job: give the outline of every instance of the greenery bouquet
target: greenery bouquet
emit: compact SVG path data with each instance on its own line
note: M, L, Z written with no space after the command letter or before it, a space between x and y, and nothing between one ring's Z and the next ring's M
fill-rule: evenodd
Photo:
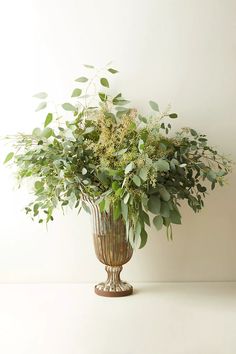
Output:
M86 200L90 199L99 206L101 213L107 213L112 206L115 221L121 218L125 221L127 237L133 247L143 247L147 240L146 226L153 223L157 230L166 227L168 239L172 239L172 224L181 224L180 202L184 199L194 212L198 212L203 208L208 189L214 190L216 184L223 185L226 175L231 171L231 162L208 144L207 137L191 128L184 128L173 134L171 130L171 121L178 117L168 107L164 112L160 111L157 103L153 101L148 102L153 113L144 116L138 113L120 93L111 94L109 88L110 77L118 72L109 66L99 70L90 65L85 65L88 75L82 76L75 80L76 84L71 96L71 100L61 105L62 113L58 111L58 107L48 110L43 126L35 128L30 134L20 133L6 138L12 142L12 151L6 156L5 163L16 165L19 184L23 180L32 180L34 200L25 208L26 213L37 219L39 223L53 221L53 211L59 206L63 209L67 206L80 210L84 208L89 213L89 207ZM48 108L48 95L43 91L34 96L40 101L36 111Z

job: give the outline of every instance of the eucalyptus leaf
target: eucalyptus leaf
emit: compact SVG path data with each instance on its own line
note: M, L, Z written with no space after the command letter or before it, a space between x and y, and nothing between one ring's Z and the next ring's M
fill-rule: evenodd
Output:
M105 78L101 78L100 81L101 85L105 87L109 88L109 83L107 79Z
M159 112L159 108L158 104L154 101L149 101L149 104L152 109L152 110L157 111Z
M47 103L48 102L44 101L40 103L39 104L36 109L35 111L37 112L46 108L47 107Z
M148 205L148 210L154 214L159 214L161 205L160 196L154 194L149 197L147 207Z
M156 228L158 231L161 230L161 229L163 225L163 219L161 215L157 215L159 216L155 216L153 220L153 223Z
M119 72L115 69L111 68L109 68L108 71L113 74L115 74Z
M84 83L88 81L88 78L83 76L78 78L74 81Z
M71 97L79 97L81 95L82 91L81 89L77 88L73 90Z
M141 185L141 181L139 177L136 175L133 176L133 181L135 184L135 185L139 187Z
M73 105L67 102L63 104L62 103L62 108L67 111L72 111L73 112L77 111L76 107Z
M45 92L40 92L32 96L35 98L42 99L46 99L48 96L49 95Z
M52 113L48 113L45 120L44 125L45 128L52 122L53 118L53 114Z
M11 153L8 153L4 161L4 165L5 164L10 161L13 157L14 156L14 152L9 152Z

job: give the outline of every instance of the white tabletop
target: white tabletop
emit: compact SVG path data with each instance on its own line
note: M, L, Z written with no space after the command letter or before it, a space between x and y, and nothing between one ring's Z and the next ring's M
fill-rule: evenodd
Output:
M0 284L0 354L7 354L236 354L236 283L136 283L134 295L122 298L106 298L97 296L93 292L93 284Z

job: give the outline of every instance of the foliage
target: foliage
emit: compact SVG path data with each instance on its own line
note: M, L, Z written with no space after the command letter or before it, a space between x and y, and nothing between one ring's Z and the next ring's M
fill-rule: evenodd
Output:
M137 110L128 106L129 102L119 92L114 95L109 94L110 78L105 78L106 74L113 75L119 72L108 65L101 71L90 65L85 65L86 70L92 73L91 77L82 76L75 80L76 84L71 96L72 102L63 103L62 108L66 111L64 117L71 113L71 119L64 118L56 112L51 111L47 112L43 127L34 129L31 134L18 134L7 139L13 139L14 152L10 152L5 159L5 163L13 162L17 167L17 177L19 182L26 179L32 179L34 183L33 191L35 198L25 209L33 218L38 218L39 223L52 221L55 208L59 205L63 208L68 205L72 208L90 210L82 196L87 196L99 204L101 212L107 212L112 204L115 219L123 218L126 224L127 234L132 245L144 246L147 240L146 226L151 226L150 217L158 231L165 225L167 232L167 237L172 239L172 224L181 224L180 201L185 199L194 212L200 211L204 205L204 198L209 188L214 189L216 184L223 185L225 176L230 172L231 162L208 145L206 135L201 134L190 128L184 128L171 135L171 120L177 118L177 114L170 111L160 112L158 104L153 101L148 102L154 114L145 116L138 114ZM48 95L44 91L33 96L41 101L35 111L49 107ZM93 88L98 84L100 89Z

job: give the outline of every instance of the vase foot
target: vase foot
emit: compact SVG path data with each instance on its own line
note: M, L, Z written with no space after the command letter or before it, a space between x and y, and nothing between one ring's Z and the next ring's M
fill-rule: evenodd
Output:
M114 288L109 290L105 283L101 283L95 286L95 293L100 296L109 297L121 297L131 295L133 292L133 288L130 284L123 282L122 283L122 287L119 287L115 289Z
M131 295L133 292L133 288L129 283L125 282L120 279L120 273L122 269L122 266L106 266L105 268L107 272L108 276L106 282L104 282L100 283L95 286L95 293L98 295L108 297L119 297Z

